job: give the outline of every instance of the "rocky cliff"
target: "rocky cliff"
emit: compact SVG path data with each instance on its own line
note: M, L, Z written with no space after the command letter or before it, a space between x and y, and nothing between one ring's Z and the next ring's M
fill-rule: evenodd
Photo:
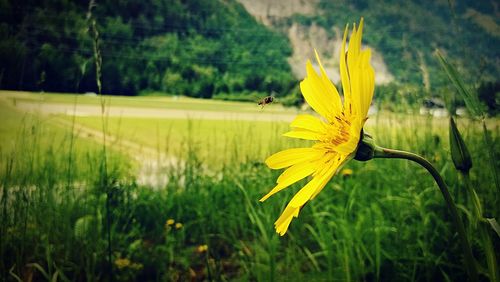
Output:
M305 63L309 58L315 65L314 52L314 48L318 51L328 74L335 83L339 83L339 55L342 39L342 34L344 27L336 26L332 26L331 30L327 30L323 27L313 24L307 26L295 21L293 17L297 15L309 15L321 14L321 10L316 8L318 0L287 0L283 1L261 0L237 0L245 7L247 11L263 24L271 28L279 30L287 35L293 48L293 54L288 60L295 76L300 79L305 76ZM364 47L372 49L372 61L376 74L376 84L384 84L393 80L393 76L388 69L383 59L382 55L373 48L369 46Z

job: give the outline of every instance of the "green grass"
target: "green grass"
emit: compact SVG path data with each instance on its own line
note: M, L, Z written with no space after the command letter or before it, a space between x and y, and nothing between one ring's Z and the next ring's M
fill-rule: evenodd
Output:
M70 127L60 125L59 120L72 121L72 117L25 115L0 102L3 121L0 125L2 135L0 216L0 276L10 280L20 279L49 280L56 276L63 281L97 280L140 281L228 280L243 281L407 281L462 280L465 276L458 239L443 200L431 177L420 167L407 161L378 159L367 162L350 161L346 166L355 172L350 176L336 176L318 196L303 208L299 217L293 221L286 236L280 238L274 231L273 224L287 203L305 180L279 193L263 203L257 202L274 184L280 172L269 169L262 163L266 156L283 148L308 145L308 141L292 141L280 135L288 129L288 124L271 122L184 120L133 118L108 118L108 133L119 137L108 145L106 170L102 168L102 145L98 139L73 135ZM483 279L487 279L484 246L470 217L472 209L470 198L454 168L449 155L446 119L384 113L369 119L366 129L381 146L411 150L428 158L444 176L463 217ZM487 212L497 217L499 213L479 125L460 118L458 123L473 158L471 180ZM182 158L183 165L160 166L158 174L169 178L163 187L150 187L137 181L135 158L142 153L119 145L129 140ZM100 117L75 117L76 123L99 131L102 125ZM494 143L499 141L498 120L490 120L488 124ZM171 218L182 224L182 229L164 225ZM494 248L499 246L498 237L490 230ZM108 264L108 245L112 252L112 269ZM208 244L208 251L199 253L197 247Z
M281 147L286 140L281 140L277 137L288 130L288 124L282 123L259 121L245 121L186 119L123 118L108 118L109 133L145 146L156 149L165 154L181 158L187 144L191 144L197 148L199 158L210 165L227 164L236 156L238 161L262 160L273 151ZM99 117L77 117L76 122L90 128L99 130L101 126L101 121ZM297 144L297 142L287 142Z
M191 110L207 111L228 112L241 112L258 113L262 111L260 106L257 105L258 100L254 103L242 102L233 102L204 99L198 99L181 96L146 96L142 97L112 96L106 96L106 101L110 106L133 107L138 107L158 109L168 109ZM69 104L73 103L76 96L80 105L100 105L101 102L99 96L89 96L80 94L76 95L75 94L38 93L0 90L0 95L7 98L12 101L23 102L21 101ZM295 109L284 108L281 104L276 104L266 105L266 112L271 113L296 113Z

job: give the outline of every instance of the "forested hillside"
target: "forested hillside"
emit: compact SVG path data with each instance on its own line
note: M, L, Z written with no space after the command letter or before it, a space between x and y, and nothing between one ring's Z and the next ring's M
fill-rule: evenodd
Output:
M67 1L61 0L27 1L2 0L0 4L0 88L68 92L97 92L93 45L93 41L89 27L92 20L96 21L99 37L99 48L103 57L102 76L103 93L133 95L155 92L202 97L239 97L274 94L279 96L297 92L297 83L302 77L294 71L304 64L303 60L289 60L298 50L291 40L293 28L307 32L320 30L316 37L326 37L324 42L338 42L345 24L357 21L363 16L366 22L365 41L376 53L386 69L392 83L378 88L377 98L396 99L402 95L401 89L406 87L412 93L422 93L407 99L411 104L427 93L438 93L448 82L434 54L438 48L456 65L473 86L493 91L482 95L494 102L498 88L500 34L498 1L377 1L365 0L347 1L307 0L278 2L267 0L245 1L226 0L104 1L97 1L92 13L88 14L89 1ZM332 46L306 43L327 53L334 51ZM326 56L324 61L335 69L336 58ZM308 40L298 35L297 40Z
M149 90L162 91L169 94L181 94L199 97L211 97L214 93L269 92L286 93L295 83L286 60L291 51L285 36L269 29L260 24L239 4L233 1L192 0L188 1L168 0L164 1L97 1L90 18L96 20L103 65L102 70L103 93L133 95ZM0 88L13 89L76 92L97 91L92 37L89 31L90 22L87 18L88 1L67 1L61 0L39 1L19 1L9 0L0 2Z
M499 58L500 35L498 1L477 1L465 0L451 1L443 0L439 1L425 0L393 1L383 1L355 0L350 4L333 1L321 0L318 5L322 16L304 18L327 28L334 26L341 26L347 22L353 22L352 18L366 17L368 23L365 38L367 44L373 46L382 53L390 69L400 83L417 83L426 80L424 76L429 75L429 84L440 84L438 77L443 73L434 53L438 48L457 64L473 83L497 79L500 69Z
M292 57L289 62L296 77L300 78L305 75L303 66L306 59L314 57L312 48L318 49L330 77L339 84L338 69L338 54L345 25L359 21L360 16L365 18L364 44L372 49L372 63L376 71L376 81L379 85L376 89L375 99L385 101L393 105L420 105L423 99L431 97L448 96L453 93L448 80L438 61L435 52L438 48L458 69L470 86L477 89L481 98L488 106L490 112L498 111L500 98L500 85L498 78L500 70L499 57L500 34L499 15L500 15L498 1L471 1L467 0L449 1L445 0L435 1L382 1L360 0L351 1L303 0L274 1L269 0L239 0L254 17L267 26L288 35L293 49Z

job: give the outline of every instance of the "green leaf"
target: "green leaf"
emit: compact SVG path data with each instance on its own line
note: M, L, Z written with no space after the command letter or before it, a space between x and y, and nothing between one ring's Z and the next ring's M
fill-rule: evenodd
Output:
M492 228L497 234L500 238L500 225L498 223L495 218L486 218L486 219Z
M86 215L84 216L79 218L75 223L74 230L74 234L77 239L82 240L83 240L89 237L91 232L94 232L94 228L96 224L96 222L94 216L90 215Z
M481 109L480 103L477 96L466 87L465 83L460 75L454 66L447 61L440 52L438 49L436 52L442 66L446 72L449 78L453 85L464 100L466 104L467 108L473 117L478 117L478 118L483 116L483 112Z

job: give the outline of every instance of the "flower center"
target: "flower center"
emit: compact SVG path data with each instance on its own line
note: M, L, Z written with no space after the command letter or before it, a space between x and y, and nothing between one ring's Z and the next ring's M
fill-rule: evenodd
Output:
M349 133L351 125L351 122L346 119L343 112L341 116L336 116L333 122L331 122L329 128L326 140L325 141L332 144L332 145L336 146L346 142L349 140L350 133Z

